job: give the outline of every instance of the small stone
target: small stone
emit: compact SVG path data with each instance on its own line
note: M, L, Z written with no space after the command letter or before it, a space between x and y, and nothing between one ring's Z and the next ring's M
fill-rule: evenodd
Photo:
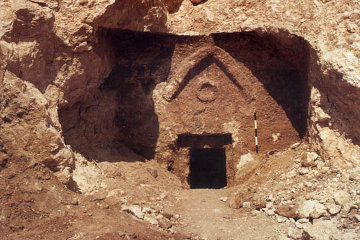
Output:
M150 207L143 207L142 210L143 213L149 213L150 214L152 212Z
M360 214L355 214L354 217L354 219L358 222L360 222Z
M232 208L237 209L242 207L243 206L244 198L246 197L245 194L246 193L240 192L236 192L238 193L234 193L229 197L227 202L230 208Z
M221 196L220 201L226 202L227 201L227 197L222 197Z
M318 159L319 155L314 152L306 152L302 155L301 160L301 165L304 167L313 167L317 165L316 160Z
M334 192L333 197L336 204L344 206L346 204L350 202L350 195L347 191L341 190L337 190L339 191Z
M278 216L277 214L276 219L278 223L282 223L287 221L287 218L279 215Z
M249 209L251 207L251 203L249 202L243 202L243 208Z
M274 142L278 141L281 136L281 134L279 133L274 134L276 133L272 134L273 142Z
M288 234L287 234L289 238L294 239L301 239L302 237L302 231L296 228L291 228L288 230Z
M257 210L253 210L252 212L251 210L251 214L250 212L251 216L255 216L259 214L261 212Z
M327 239L332 239L332 236L337 233L340 232L337 228L337 224L335 222L328 220L321 220L315 219L313 223L314 224L308 224L304 226L304 239L320 239L318 240Z
M322 161L318 161L318 163L316 167L319 169L322 169L325 165L326 164Z
M315 200L308 200L300 202L298 209L300 219L301 218L312 218L316 219L322 216L326 216L328 215L326 207L322 204Z
M357 168L357 169L352 170L349 175L349 180L352 181L360 181L360 169Z
M330 169L329 167L325 166L323 168L322 166L321 173L324 174L328 174Z
M174 217L174 215L170 213L164 212L162 215L169 220Z
M307 169L303 169L305 168L301 169L300 168L299 173L300 175L304 175L309 173L309 170Z
M293 144L289 147L292 149L294 149L300 146L300 143L298 142Z
M297 221L296 223L295 221L295 224L296 228L301 229L303 229L305 224L301 223Z
M326 206L328 211L331 215L335 215L339 213L341 210L341 206L337 205L334 203L326 203Z
M163 219L165 217L161 214L158 214L156 217L156 219Z
M149 215L145 215L144 218L144 220L148 222L153 225L158 225L159 223L155 218Z
M275 200L275 198L272 193L270 194L269 195L266 199L267 202L271 202Z
M122 205L121 210L129 213L133 215L137 218L140 219L144 219L144 213L142 211L141 207L137 205Z
M147 170L153 178L157 178L158 177L158 173L157 169L153 168L147 168Z
M259 210L266 207L267 203L264 198L259 196L260 197L255 197L253 201L253 206L254 204L255 209Z
M266 153L267 157L269 157L273 155L279 151L277 150L274 150L270 151Z
M295 199L294 194L290 194L290 193L286 195L285 195L282 200L286 201L290 201L294 199Z
M175 234L176 233L175 226L172 225L171 227L167 229L168 232L172 234ZM195 239L196 239L196 238L195 237Z
M166 194L162 192L161 194L160 192L160 199L163 200L166 196Z
M167 220L169 219L164 218L162 219L158 219L159 225L160 227L164 229L168 229L172 227L173 226L171 222L172 221Z
M247 153L247 154L242 155L240 158L239 162L236 167L237 169L238 170L239 170L245 165L250 162L253 162L254 160L254 158L252 154L251 153Z
M278 214L285 217L290 218L297 218L299 217L297 211L297 205L294 204L290 202L288 203L284 203L280 204L280 205L276 210L277 214Z
M310 187L312 187L314 185L310 182L305 182L305 186Z
M305 218L301 218L296 221L303 224L305 223L309 223L310 222L309 219Z
M270 216L274 216L275 214L274 210L272 209L266 209L264 210L267 215Z

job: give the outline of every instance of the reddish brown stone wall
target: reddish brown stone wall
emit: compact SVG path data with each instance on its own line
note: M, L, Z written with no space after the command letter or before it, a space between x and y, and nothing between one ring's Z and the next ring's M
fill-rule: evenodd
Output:
M249 153L255 154L254 127L254 113L257 112L258 120L259 155L263 156L270 151L281 151L300 139L301 132L293 126L302 123L292 121L288 118L288 113L301 115L301 112L292 112L289 108L287 113L283 107L290 108L294 107L291 103L292 99L288 99L289 105L279 103L271 96L270 92L292 92L294 86L287 85L286 81L292 81L300 86L306 85L306 80L300 78L294 79L294 75L287 75L282 71L289 71L289 69L278 69L275 64L268 74L280 83L276 86L265 87L264 83L267 79L261 77L256 68L249 68L246 61L232 57L233 53L245 57L240 51L229 53L213 44L212 39L208 39L208 41L199 46L185 48L180 48L179 53L175 50L173 56L187 52L188 57L182 61L173 64L168 81L155 89L155 110L159 119L159 138L157 144L157 156L160 161L171 162L171 167L184 181L188 175L189 153L191 146L184 149L176 145L177 136L187 134L205 135L214 134L232 134L232 144L226 145L228 180L229 184L233 184L238 170L236 168L242 155ZM264 64L264 68L270 68L273 60L264 61L272 52L262 51L263 56L253 56L251 60L257 62L254 58L258 57L258 63ZM240 174L245 174L253 169L249 168ZM230 44L236 45L238 43L233 40ZM301 110L306 109L305 102ZM287 66L283 62L281 67ZM300 92L306 90L298 88ZM294 66L288 66L290 70ZM282 61L276 58L277 62ZM275 87L280 89L271 89Z
M113 48L115 61L113 71L100 88L95 97L96 104L78 103L70 109L62 109L59 116L63 121L65 138L76 150L91 158L108 161L134 160L127 152L131 151L147 159L155 158L185 181L189 172L189 151L192 146L178 146L178 135L188 135L231 134L232 142L222 145L226 150L228 178L229 184L234 184L240 176L244 176L261 165L269 151L281 151L300 139L306 132L308 88L306 76L307 64L305 47L299 39L295 41L293 46L279 46L268 36L259 36L252 33L189 37L147 33L119 32L105 29L103 37ZM255 155L254 128L254 115L256 111L258 118L259 155ZM242 155L252 153L254 161L241 169L237 168Z

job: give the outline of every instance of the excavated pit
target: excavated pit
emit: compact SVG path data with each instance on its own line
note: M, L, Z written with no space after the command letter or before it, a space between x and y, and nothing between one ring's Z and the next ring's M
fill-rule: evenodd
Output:
M306 136L307 132L309 89L307 77L308 72L309 52L308 45L303 39L289 35L280 37L275 35L251 32L243 33L221 33L208 36L181 36L153 33L142 33L109 29L101 29L98 33L98 52L113 62L112 71L95 93L86 101L63 107L58 111L66 143L72 146L74 150L93 160L114 162L121 161L144 161L148 159L155 159L175 174L192 188L217 188L238 184L238 179L252 171L262 163L266 153L283 150ZM259 154L255 154L254 129L254 121L253 116L256 111L258 119ZM256 165L241 163L242 155L251 154ZM219 161L206 169L205 164L215 160L214 155ZM221 172L209 173L218 167ZM194 180L205 175L202 180ZM213 182L206 180L211 178Z

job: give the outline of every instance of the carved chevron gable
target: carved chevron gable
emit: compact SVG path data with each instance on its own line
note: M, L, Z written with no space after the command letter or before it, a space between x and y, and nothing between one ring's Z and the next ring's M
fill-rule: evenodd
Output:
M252 101L253 96L251 88L245 88L244 83L250 81L243 76L251 74L251 72L246 67L242 66L243 64L237 61L233 58L225 51L223 49L212 46L210 47L203 47L185 59L180 63L180 67L176 67L174 71L171 71L169 78L169 82L166 86L163 96L166 101L170 102L178 97L178 96L191 80L197 76L211 65L214 64L226 75L237 88L240 94L248 101ZM237 68L241 67L243 73L239 76Z

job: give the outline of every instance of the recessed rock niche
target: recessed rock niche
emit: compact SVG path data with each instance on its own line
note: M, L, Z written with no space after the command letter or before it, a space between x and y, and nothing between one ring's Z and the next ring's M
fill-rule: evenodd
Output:
M181 36L151 33L141 33L108 29L101 29L98 33L98 53L112 59L113 69L95 94L86 102L80 102L60 109L59 113L66 142L74 149L90 159L97 161L143 161L154 158L170 171L177 175L185 184L202 186L202 181L197 174L210 175L200 166L215 161L209 171L220 168L221 171L213 174L222 179L204 188L218 188L241 183L241 178L251 173L254 169L264 163L267 153L284 150L307 135L307 125L309 90L307 80L308 58L308 46L303 39L289 35L284 36L251 32L243 33L220 33L207 36ZM255 153L254 126L254 115L255 111L257 115L259 154ZM253 161L241 163L242 156L251 153ZM217 155L220 162L215 163Z

